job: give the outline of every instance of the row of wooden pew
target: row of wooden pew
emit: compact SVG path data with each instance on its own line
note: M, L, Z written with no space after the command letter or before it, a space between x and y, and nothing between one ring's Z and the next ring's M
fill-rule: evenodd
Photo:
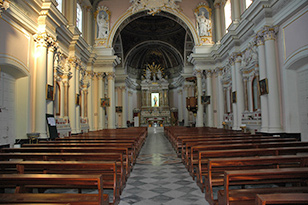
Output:
M292 204L300 204L298 200L293 197L286 197L294 193L298 194L304 198L307 198L308 190L308 142L301 142L294 138L282 138L274 136L263 136L260 134L252 134L220 129L208 128L165 127L165 135L171 143L178 155L182 160L191 175L205 195L206 200L211 204L234 204L238 205L245 204L265 204L270 202L263 202L271 197L262 195L273 193L273 197L285 193L286 202L290 203L291 198L296 202ZM284 204L280 200L279 204Z
M19 148L2 148L0 151L0 204L11 203L43 203L81 205L104 204L118 204L120 200L120 195L126 184L128 178L141 148L145 141L147 134L147 128L126 128L128 129L104 130L62 138L58 138L54 141L41 141L37 144L24 144ZM75 189L79 194L69 193L43 193L47 190L58 190L59 188L64 189ZM109 196L102 190L109 190L113 193ZM6 193L13 188L16 193ZM87 188L88 192L84 193ZM92 193L94 189L95 194Z

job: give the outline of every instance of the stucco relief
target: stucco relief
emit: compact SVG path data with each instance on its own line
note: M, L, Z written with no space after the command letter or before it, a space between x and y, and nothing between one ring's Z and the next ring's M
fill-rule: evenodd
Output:
M132 3L132 6L128 9L132 11L132 13L136 13L142 10L148 10L148 14L153 15L160 12L160 11L168 8L174 10L174 11L178 11L179 6L174 3L179 0L131 0L130 3Z

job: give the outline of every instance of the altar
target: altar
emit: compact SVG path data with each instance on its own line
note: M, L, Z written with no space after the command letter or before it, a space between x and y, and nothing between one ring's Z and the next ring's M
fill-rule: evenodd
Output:
M154 126L161 127L166 126L170 126L170 110L168 97L169 85L168 81L164 78L162 70L154 66L149 66L145 72L145 79L142 80L141 85L142 98L141 115L140 114L141 120L141 126L153 127Z

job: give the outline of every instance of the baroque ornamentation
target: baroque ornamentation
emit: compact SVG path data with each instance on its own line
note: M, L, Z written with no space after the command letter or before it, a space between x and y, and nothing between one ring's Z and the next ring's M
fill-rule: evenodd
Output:
M162 10L165 10L170 9L176 12L180 11L179 10L179 6L174 3L179 0L130 0L130 3L132 3L128 10L132 10L131 11L133 14L143 10L147 10L149 15L154 15L158 13Z
M3 11L8 9L10 5L9 6L10 2L7 0L0 0L0 18L1 16Z
M37 47L45 47L58 45L55 42L57 41L53 39L48 33L44 32L45 33L38 33L33 36L35 43L36 41Z

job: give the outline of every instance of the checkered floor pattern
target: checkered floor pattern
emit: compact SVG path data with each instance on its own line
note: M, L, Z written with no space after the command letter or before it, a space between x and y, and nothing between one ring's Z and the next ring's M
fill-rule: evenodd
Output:
M204 195L200 190L189 174L171 146L171 145L162 133L149 133L146 143L143 147L132 172L127 182L127 184L121 196L120 205L136 204L137 205L196 205L207 205L208 203L205 199Z

